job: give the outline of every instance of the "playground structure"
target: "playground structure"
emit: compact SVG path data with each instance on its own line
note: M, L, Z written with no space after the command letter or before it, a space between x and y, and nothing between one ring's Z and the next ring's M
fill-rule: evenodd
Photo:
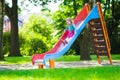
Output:
M40 64L38 64L39 68L44 68L42 67L46 66L46 61L49 60L49 64L50 68L54 68L54 58L57 58L65 54L69 49L79 35L85 27L87 23L89 23L93 38L94 48L96 54L98 58L98 62L99 64L101 63L100 56L107 56L109 59L111 65L112 63L112 59L110 54L110 50L111 50L110 44L107 31L106 26L103 15L102 16L102 11L100 3L98 2L90 12L89 10L89 6L90 5L86 4L85 5L78 15L76 17L74 20L74 24L76 28L75 33L73 37L69 39L68 44L64 45L63 45L62 41L67 37L67 33L65 31L62 35L58 41L53 47L52 49L47 52L40 54L34 54L32 57L32 64L38 63Z

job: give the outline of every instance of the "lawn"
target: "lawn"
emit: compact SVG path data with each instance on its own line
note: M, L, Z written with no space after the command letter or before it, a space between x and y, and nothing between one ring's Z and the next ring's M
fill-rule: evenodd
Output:
M97 67L81 68L67 68L51 69L40 69L24 70L1 70L0 73L0 80L119 80L120 74L120 66L106 66L104 67Z
M22 64L27 62L31 62L31 56L25 56L23 57L5 57L5 61L0 61L0 64ZM71 55L69 56L62 56L58 58L55 59L56 62L63 61L67 62L76 61L80 61L80 56L78 55ZM118 55L112 55L112 59L115 60L120 60L120 54L116 54ZM96 55L91 55L91 60L96 60L97 62L97 58ZM106 57L101 57L101 60L110 60Z
M119 80L120 72L120 66L117 66L109 65L107 66L97 67L93 67L77 68L63 68L55 69L57 68L51 69L37 69L21 70L10 70L6 69L4 70L0 70L0 80ZM3 64L22 64L27 62L27 63L31 62L31 57L29 56L25 57L5 57L5 60L7 61L0 61L0 65ZM54 60L57 61L67 61L65 62L72 61L79 61L79 56L63 56ZM112 55L112 59L115 60L120 60L120 54L116 55ZM94 55L91 56L92 60L97 60L96 56ZM103 60L105 59L105 60L108 58L104 57Z

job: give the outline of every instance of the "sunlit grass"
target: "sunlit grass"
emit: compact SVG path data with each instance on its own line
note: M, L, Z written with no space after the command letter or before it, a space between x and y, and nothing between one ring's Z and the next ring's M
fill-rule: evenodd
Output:
M5 60L4 61L0 61L0 64L20 64L27 63L31 62L31 57L30 56L26 56L24 57L5 57Z
M0 80L118 80L120 75L120 67L118 66L106 66L102 67L97 67L81 68L67 68L51 69L40 69L24 70L1 70L0 73Z
M21 70L12 70L6 69L0 70L0 80L119 80L120 72L120 66L116 66L108 65L109 66L105 65L107 66L95 67L87 67L83 68L85 67L79 68L62 68L56 69L58 68L50 69L37 69ZM7 64L16 64L31 63L31 56L27 56L25 57L5 57L5 61L0 61L0 65ZM62 56L54 60L58 62L59 61L80 61L80 56L78 55L79 56L73 55L69 56ZM116 54L118 55L112 55L112 59L115 60L120 60L120 54ZM92 60L97 60L96 55L91 55ZM103 59L105 60L109 58L105 57Z

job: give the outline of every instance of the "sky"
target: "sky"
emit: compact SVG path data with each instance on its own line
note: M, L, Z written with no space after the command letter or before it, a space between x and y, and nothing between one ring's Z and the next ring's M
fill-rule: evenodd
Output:
M31 14L34 13L39 14L42 8L41 6L34 6L31 2L30 4L29 0L18 0L18 5L21 9L22 11L20 15L19 13L19 19L20 19L24 22L26 22ZM55 4L54 2L54 4L52 3L49 4L48 7L51 11L56 11L58 8L58 6L60 3L61 2ZM10 8L12 5L12 0L4 0L8 3L9 3ZM22 3L21 5L21 1L24 1L23 5Z
M34 13L39 13L42 7L40 6L34 6L31 2L30 4L29 0L25 0L23 5L22 3L21 5L21 1L24 1L22 0L18 0L18 4L19 6L22 10L21 14ZM55 4L51 3L47 6L50 6L48 8L52 11L56 11L58 8L58 6L60 2L58 3L53 3ZM9 3L9 6L12 6L12 0L7 0L5 1Z

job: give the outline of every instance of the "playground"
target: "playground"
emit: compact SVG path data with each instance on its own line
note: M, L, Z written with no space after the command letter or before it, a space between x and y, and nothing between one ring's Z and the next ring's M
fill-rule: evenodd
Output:
M112 64L112 60L110 52L111 51L111 47L107 31L106 25L103 14L102 13L102 8L100 3L98 1L91 11L89 9L89 4L85 4L85 5L79 13L75 18L73 21L73 22L75 29L74 33L75 33L71 38L66 39L68 37L68 31L66 30L62 35L58 41L53 47L53 48L46 52L39 54L38 53L33 55L32 58L32 63L34 66L37 62L37 65L41 68L47 67L47 63L46 63L49 59L49 66L50 68L54 68L55 67L54 63L54 59L64 55L70 48L82 31L86 26L86 24L89 24L92 34L94 48L94 52L96 53L98 59L98 63L101 64L101 59L99 59L103 56L104 56L108 57L109 61L109 64ZM67 43L68 44L63 44L63 41L66 41L66 40L67 39Z
M102 13L102 8L100 3L99 2L92 8L91 12L89 9L89 4L85 4L85 5L79 13L75 18L73 21L73 22L75 29L74 35L70 38L68 39L67 44L63 44L63 41L66 40L66 39L68 35L68 31L63 32L62 36L59 39L53 47L53 48L46 52L42 53L34 53L32 57L32 64L28 63L22 64L13 64L9 65L5 64L4 65L0 65L0 69L2 70L7 69L11 69L15 70L20 69L29 69L46 68L46 69L53 68L64 68L81 67L94 67L99 66L112 65L119 66L120 62L119 60L113 60L112 62L112 58L110 52L111 48L109 39L106 27L106 25L103 14ZM72 62L54 62L54 59L58 58L62 56L69 50L71 46L75 41L82 31L86 26L88 24L89 24L92 34L95 52L97 56L97 60L99 61L84 61L76 62L78 61ZM109 59L104 61L102 60L100 59L102 58L100 57L104 56L108 58Z
M0 80L119 80L120 72L120 54L113 54L111 55L111 46L107 30L106 25L106 23L104 19L104 15L102 13L102 8L100 2L97 2L90 11L90 5L86 3L78 14L73 20L73 23L71 19L71 23L73 28L74 26L74 30L72 36L68 38L68 35L71 31L69 29L64 31L61 35L57 40L55 44L54 44L52 48L47 50L47 52L32 52L31 50L32 54L30 55L25 55L25 53L22 57L10 56L5 55L5 57L2 62L1 60L0 63ZM81 35L82 31L85 29L86 25L89 25L89 29L91 30L91 33L93 45L94 50L93 53L91 53L89 54L90 58L90 60L82 60L80 59L81 55L75 54L69 55L65 55L69 50L74 43L78 36ZM80 50L82 51L87 48L86 47L82 49ZM40 44L41 46L41 43L37 44L39 45ZM51 40L50 37L49 40ZM66 43L63 42L66 41ZM37 47L41 48L38 46L37 46Z
M52 69L56 68L54 69L69 68L73 69L76 68L87 68L91 67L92 68L99 67L103 67L103 68L105 67L116 66L120 67L120 55L112 55L112 60L113 58L112 62L113 62L112 66L111 63L110 65L108 60L105 56L102 60L100 65L97 61L96 55L91 55L91 60L84 60L86 61L79 60L79 57L81 56L76 55L72 55L70 56L62 56L59 58L57 58L55 59L54 68L52 68ZM29 70L34 69L32 70L39 69L37 70L41 69L42 71L41 67L40 69L36 63L36 65L32 65L30 58L31 59L30 55L29 57L7 57L6 56L5 61L0 62L0 70ZM49 62L47 62L47 64L46 68L45 68L42 70L49 69L50 69L49 64Z

